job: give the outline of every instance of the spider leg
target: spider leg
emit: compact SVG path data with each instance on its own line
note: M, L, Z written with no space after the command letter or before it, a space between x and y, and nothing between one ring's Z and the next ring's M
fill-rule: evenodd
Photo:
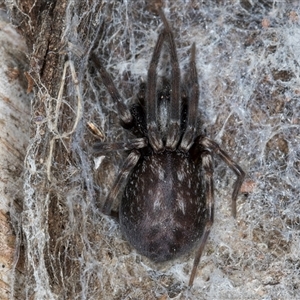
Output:
M147 125L149 142L155 152L159 152L163 150L164 147L161 135L158 128L157 123L157 103L158 99L157 98L156 90L157 72L156 74L159 59L163 43L165 37L165 33L166 32L162 31L159 36L157 41L155 47L150 64L148 71L148 77L146 91L146 103L147 121Z
M110 143L96 142L93 146L93 151L94 153L98 153L110 151L114 151L123 150L121 151L128 150L139 149L143 148L147 146L148 142L146 138L135 138L137 139L133 139L126 142L116 142Z
M236 182L235 180L232 196L232 214L235 219L236 216L236 205L237 197L244 179L245 175L245 173L239 165L234 161L233 161L227 153L219 147L219 145L215 142L206 137L202 137L199 141L199 144L204 147L204 148L214 152L219 155L222 160L227 164L236 175L237 177Z
M170 114L170 121L167 134L166 143L166 147L170 150L175 150L180 138L180 77L180 70L179 65L173 33L166 18L162 9L158 9L159 14L163 22L165 29L166 39L168 40L170 48L170 53L172 69L171 80L171 91Z
M128 156L125 161L113 185L110 191L102 208L102 212L105 214L110 215L113 202L116 198L127 179L131 171L135 166L137 163L139 159L141 154L137 150L133 150Z
M197 112L199 100L199 91L198 76L196 66L195 51L196 51L195 47L195 43L192 44L191 50L190 69L189 67L191 86L189 86L189 90L191 90L189 97L188 108L188 112L186 128L179 148L184 151L187 152L193 144L196 130L197 120Z
M124 102L113 82L109 74L106 70L102 65L99 59L96 54L93 51L91 54L91 58L100 74L104 85L111 96L115 104L118 111L118 114L123 124L127 125L127 126L132 124L133 118L130 112L130 111Z
M213 175L213 171L212 156L210 152L204 151L202 154L202 164L204 171L205 188L206 194L206 201L207 219L205 227L203 233L201 237L199 249L196 252L192 270L189 282L189 286L192 286L202 253L207 241L214 219L214 190Z

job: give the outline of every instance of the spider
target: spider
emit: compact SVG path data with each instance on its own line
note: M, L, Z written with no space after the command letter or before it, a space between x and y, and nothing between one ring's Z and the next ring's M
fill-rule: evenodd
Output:
M228 154L220 148L218 144L204 135L197 135L197 111L199 99L199 91L198 78L196 67L196 48L194 42L191 47L188 79L186 85L187 96L181 91L180 72L176 47L172 31L162 9L157 9L164 26L158 37L151 60L148 72L146 84L142 84L138 97L140 101L129 108L125 104L110 76L101 63L93 50L91 54L91 60L98 71L106 88L115 104L122 127L134 133L136 137L126 142L115 142L111 143L95 142L94 151L99 153L104 151L119 150L128 150L129 154L124 163L108 195L102 208L103 214L112 215L112 205L119 193L123 192L118 214L121 232L133 247L141 254L156 262L167 261L182 255L197 246L192 270L189 282L189 287L193 285L198 264L209 235L214 219L214 208L213 153L218 154L237 176L233 189L232 200L232 215L236 218L236 200L245 175L240 166L230 158ZM171 81L163 81L160 91L157 87L157 68L164 41L168 44L169 48L171 68Z

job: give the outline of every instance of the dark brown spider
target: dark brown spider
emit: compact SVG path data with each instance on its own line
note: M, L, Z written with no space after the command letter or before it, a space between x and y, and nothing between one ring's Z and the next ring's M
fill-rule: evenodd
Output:
M130 109L125 105L110 76L100 62L95 53L91 53L91 58L115 104L123 127L133 132L138 137L125 143L96 143L93 149L97 152L112 150L131 150L102 208L103 213L110 215L113 202L126 184L119 210L119 219L121 231L132 246L136 248L138 252L156 262L162 262L178 257L198 245L188 286L192 286L198 264L212 226L214 217L214 191L212 153L217 153L233 171L238 176L234 184L232 199L232 215L236 217L236 200L245 175L241 167L230 158L228 154L221 149L219 145L205 136L196 136L197 118L197 111L199 99L199 89L195 58L195 42L192 46L187 86L188 97L181 97L180 71L173 34L162 10L158 9L164 28L158 38L153 54L148 72L147 84L143 86L139 95L140 103L133 105ZM168 42L172 69L170 84L165 83L161 90L157 92L157 68L162 47L164 41Z

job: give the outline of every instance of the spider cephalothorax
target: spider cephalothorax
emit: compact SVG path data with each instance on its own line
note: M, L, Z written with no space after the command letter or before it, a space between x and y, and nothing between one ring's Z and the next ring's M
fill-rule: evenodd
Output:
M197 135L197 111L199 99L199 90L196 63L195 42L191 48L191 55L185 91L188 91L186 97L182 97L179 66L176 48L172 31L162 10L158 9L159 14L164 24L164 28L158 38L152 57L148 71L148 77L139 94L140 104L135 104L129 109L124 103L111 78L100 62L95 53L91 53L91 58L115 104L123 127L135 133L138 137L125 143L95 143L94 148L97 153L111 149L120 150L131 150L102 208L103 213L110 214L113 201L125 185L122 199L119 207L119 219L122 232L130 243L142 254L157 262L169 260L182 254L198 244L189 284L192 286L198 264L212 225L214 216L214 191L212 154L217 153L233 171L237 176L232 193L232 215L236 217L236 204L237 196L245 175L242 169L216 143L205 136ZM171 66L172 72L170 81L163 84L162 88L158 93L157 84L157 69L162 47L165 41L169 47Z

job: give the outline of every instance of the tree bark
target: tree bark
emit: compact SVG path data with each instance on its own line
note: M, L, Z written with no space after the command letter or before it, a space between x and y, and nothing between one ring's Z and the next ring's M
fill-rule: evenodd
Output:
M12 226L12 224L17 224L22 208L24 159L29 140L30 116L30 101L31 95L26 93L27 82L25 78L25 72L28 67L26 56L27 48L23 39L8 22L3 14L0 21L0 42L1 46L0 63L0 122L1 126L0 135L0 242L0 264L1 268L0 279L0 299L10 299L13 297L18 299L23 293L15 280L17 278L21 279L23 270L22 267L24 257L20 253L21 245L17 244L16 236L21 236L21 230L20 226Z

